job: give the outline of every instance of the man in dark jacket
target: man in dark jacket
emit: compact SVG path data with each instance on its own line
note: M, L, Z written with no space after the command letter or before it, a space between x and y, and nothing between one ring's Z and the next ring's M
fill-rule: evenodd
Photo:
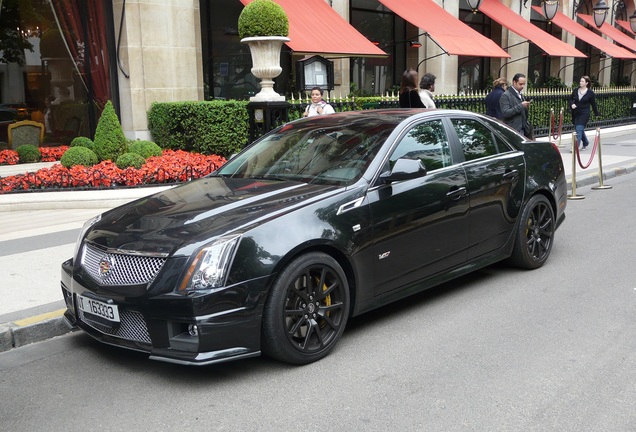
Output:
M526 84L526 76L518 72L513 78L512 84L507 91L503 93L500 99L500 106L504 122L528 138L532 139L532 132L531 127L528 121L528 107L531 102L524 100L522 92Z

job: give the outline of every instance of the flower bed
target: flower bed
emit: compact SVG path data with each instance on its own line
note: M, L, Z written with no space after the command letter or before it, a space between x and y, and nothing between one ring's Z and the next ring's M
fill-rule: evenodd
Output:
M205 176L226 162L224 158L216 155L209 156L181 151L164 150L162 156L148 158L143 166L139 169L132 168L120 169L112 161L104 161L91 167L79 166L74 166L69 169L57 164L49 168L42 168L36 172L5 177L0 179L0 193L17 191L69 189L76 188L107 188L183 182ZM15 159L3 154L11 150L0 151L0 163L11 163ZM50 152L47 157L57 157L54 161L59 159L57 153ZM3 155L6 162L2 160Z

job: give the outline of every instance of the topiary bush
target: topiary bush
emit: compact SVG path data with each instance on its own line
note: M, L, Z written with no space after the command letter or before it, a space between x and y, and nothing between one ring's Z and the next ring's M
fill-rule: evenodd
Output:
M18 154L20 164L21 163L32 163L40 161L41 155L39 148L36 146L27 144L17 147L16 151Z
M70 168L76 165L88 166L92 166L98 163L98 157L93 150L82 146L75 146L69 148L62 156L60 160L61 165L66 168Z
M137 169L141 168L145 162L145 158L139 154L133 153L128 152L121 155L117 158L116 162L117 168L124 169L129 167L133 167Z
M128 147L128 152L135 153L140 155L146 159L153 156L161 156L163 152L162 150L156 143L149 141L140 140L131 142Z
M70 144L70 147L73 147L78 146L87 148L93 150L94 146L94 143L90 138L86 137L78 136L73 139Z
M240 38L260 36L288 36L289 30L289 25L288 18L283 8L272 0L255 0L244 7L238 19L238 29Z
M127 141L120 123L111 101L108 101L101 115L96 129L93 149L100 161L108 160L115 161L121 155L127 151Z

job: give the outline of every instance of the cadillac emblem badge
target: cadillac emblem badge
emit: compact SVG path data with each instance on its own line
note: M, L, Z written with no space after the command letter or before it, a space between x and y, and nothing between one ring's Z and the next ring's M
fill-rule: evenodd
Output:
M102 280L106 280L111 273L115 265L115 261L113 257L104 256L99 263L99 268L98 273Z

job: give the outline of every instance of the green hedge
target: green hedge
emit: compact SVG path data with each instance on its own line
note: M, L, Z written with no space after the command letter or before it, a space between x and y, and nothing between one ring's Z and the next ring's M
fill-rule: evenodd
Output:
M241 150L248 142L249 119L246 101L195 101L189 102L153 103L148 113L148 123L154 142L162 148L167 149L192 151L204 154L216 154L226 157Z
M249 142L249 116L246 101L219 101L154 103L148 113L149 128L154 140L161 148L192 151L208 154L216 154L227 157L239 151ZM597 103L602 114L602 119L594 119L593 127L614 126L633 123L636 111L632 106L636 101L636 91L630 87L626 89L596 89ZM565 107L563 128L564 132L572 129L570 113L566 106L570 89L550 91L528 91L527 96L533 100L530 109L530 118L538 136L547 135L550 127L550 110L554 108L557 120L560 107ZM486 92L473 95L435 95L434 99L438 108L459 109L484 113ZM398 106L397 98L393 98L389 101L386 97L375 96L355 97L353 104L349 99L342 101L334 99L330 101L336 111L359 110L382 108L394 108ZM297 101L290 103L289 120L291 121L301 117L308 100Z

